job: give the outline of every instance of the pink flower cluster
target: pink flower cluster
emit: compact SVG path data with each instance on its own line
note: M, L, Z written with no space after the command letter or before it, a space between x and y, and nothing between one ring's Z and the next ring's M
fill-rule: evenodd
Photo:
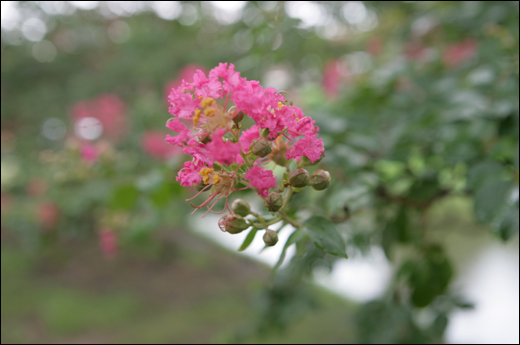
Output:
M184 153L192 156L192 160L185 163L177 177L182 186L192 186L200 184L206 188L212 187L210 201L220 194L216 201L236 190L237 181L257 190L259 195L266 197L270 189L277 187L276 179L271 171L265 168L275 153L261 159L251 156L250 148L253 141L260 138L261 130L269 140L278 142L276 148L283 149L286 160L299 159L304 156L314 162L322 157L324 150L322 139L317 139L318 129L311 118L305 117L301 109L287 103L282 94L273 88L263 88L258 81L242 78L233 64L221 63L207 75L201 70L196 70L191 83L183 80L179 86L171 90L168 99L171 106L169 110L174 117L167 122L167 128L173 131L175 135L167 135L166 141L175 146L181 147ZM243 130L240 118L245 115L256 123L247 130ZM204 203L201 207L209 204Z

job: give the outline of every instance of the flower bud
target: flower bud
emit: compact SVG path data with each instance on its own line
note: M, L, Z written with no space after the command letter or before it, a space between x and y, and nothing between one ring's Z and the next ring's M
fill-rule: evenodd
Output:
M287 149L288 148L284 147L279 149L273 151L273 152L270 157L272 161L273 161L278 165L282 166L286 166L287 162L286 156L287 150Z
M283 203L283 199L279 192L272 192L268 194L268 195L264 200L264 205L270 213L271 212L276 212L282 207Z
M267 128L263 128L265 129L260 129L260 137L267 138L269 136L270 132L271 131Z
M309 174L306 170L302 168L298 168L291 173L289 177L289 181L290 185L297 188L301 188L307 186L309 182Z
M267 246L275 246L278 241L278 237L276 232L272 230L266 230L266 231L263 237L264 242L266 245Z
M233 118L233 122L236 124L240 123L243 119L244 117L244 113L243 111L239 111Z
M272 145L269 141L269 140L263 137L254 140L251 145L251 151L256 155L259 157L264 157L271 153L272 151Z
M308 157L304 156L301 157L302 166L312 166L317 164L324 158L322 157L321 157L313 163L311 161Z
M250 204L245 201L241 199L237 199L235 200L234 200L231 206L232 209L235 214L239 216L244 217L250 214Z
M237 217L233 215L229 214L221 218L218 223L220 229L231 234L237 234L248 228L249 226L246 221L242 218Z
M319 169L315 171L310 175L309 184L313 189L318 190L323 190L329 187L331 183L331 180L330 173L321 169Z

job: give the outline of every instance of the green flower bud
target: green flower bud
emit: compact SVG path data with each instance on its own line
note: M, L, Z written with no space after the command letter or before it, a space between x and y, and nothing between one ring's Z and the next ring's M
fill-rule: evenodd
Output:
M278 241L278 237L276 232L272 230L266 230L266 231L263 237L264 242L266 245L267 246L275 246Z
M260 129L260 137L267 138L269 136L270 132L271 131L267 128L263 128L265 129Z
M283 199L279 192L272 192L268 194L268 195L264 200L264 205L269 212L276 212L282 207L283 203Z
M303 166L312 166L317 164L324 158L322 157L321 157L313 163L311 161L308 157L304 156L303 155L301 159L302 165Z
M250 214L250 204L245 201L241 199L237 199L235 200L234 200L231 206L232 209L235 214L239 216L244 217Z
M239 111L233 118L233 122L236 124L240 123L243 119L244 117L244 113L243 111Z
M331 180L330 173L321 169L319 169L315 171L310 175L309 184L313 189L318 190L323 190L329 187L331 183Z
M297 188L301 188L307 186L309 182L309 174L306 170L302 168L298 168L291 173L289 177L289 181L290 185Z
M229 215L224 216L219 220L218 224L220 229L231 234L237 234L243 231L249 227L249 226L246 221L242 218L237 217L233 215L229 214Z
M263 137L254 140L251 145L251 151L256 155L263 158L272 152L272 146L271 142L267 139Z
M281 166L285 166L287 163L286 155L287 151L287 148L285 147L281 148L276 150L272 153L270 158L277 164Z

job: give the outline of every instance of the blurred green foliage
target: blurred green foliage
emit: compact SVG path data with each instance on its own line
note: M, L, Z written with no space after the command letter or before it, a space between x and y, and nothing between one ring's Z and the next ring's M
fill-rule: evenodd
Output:
M232 62L243 76L288 90L287 98L318 122L327 153L319 167L330 171L333 185L322 194L308 189L295 196L287 214L308 219L306 231L318 247L295 231L284 247L296 246L296 254L287 266L277 271L270 288L263 292L256 311L258 322L237 336L237 341L291 326L292 322L315 305L315 292L309 285L315 267L331 268L337 258L325 253L341 254L345 243L348 255L361 255L374 246L383 248L396 273L383 298L363 305L355 318L358 343L425 343L442 341L451 311L470 306L449 289L455 272L442 240L429 227L438 215L430 210L447 197L463 197L473 204L475 220L490 227L498 239L507 240L518 232L519 106L518 2L313 2L298 13L298 5L281 2L247 2L237 20L226 24L213 5L182 1L179 18L163 20L150 11L119 13L104 2L95 9L52 15L42 2L18 2L22 15L40 18L48 27L43 41L24 39L28 29L2 29L1 55L2 197L2 234L33 250L57 243L91 237L104 227L115 229L123 246L147 242L153 230L166 224L185 225L189 204L184 202L186 193L173 178L181 163L180 158L157 162L142 150L141 139L145 131L161 129L168 117L164 88L186 65L197 64L209 69L221 62ZM109 142L113 152L94 164L83 163L79 149L67 140L74 136L72 109L75 103L109 93L118 95L126 103L129 131L121 140ZM52 327L76 329L98 304L108 309L105 322L136 311L118 298L89 301L89 297L61 294L48 300L44 315ZM61 119L68 135L52 141L41 132L48 118ZM86 308L83 315L62 322L61 314L76 308ZM433 315L429 324L419 324L417 314L426 309ZM44 180L45 192L30 191L35 179ZM44 47L55 50L55 56L40 55ZM340 238L326 228L338 228ZM178 321L165 316L165 325Z

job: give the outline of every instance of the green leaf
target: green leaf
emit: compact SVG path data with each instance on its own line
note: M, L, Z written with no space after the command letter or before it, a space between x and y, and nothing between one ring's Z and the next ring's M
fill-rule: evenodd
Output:
M475 215L478 221L485 223L492 222L496 217L500 215L509 199L514 184L510 181L505 181L498 179L494 180L490 180L478 190L475 196L475 206L474 204Z
M327 218L317 216L313 216L304 223L305 225L304 229L313 241L317 247L330 254L341 257L348 258L346 251L346 246L342 238L337 231L333 223Z
M137 203L139 196L139 192L135 186L131 184L123 185L116 188L112 196L110 204L111 208L116 209L129 210L133 208Z
M472 188L478 188L485 184L489 180L494 179L498 179L501 175L504 170L503 166L499 163L495 161L484 161L474 166L469 170L468 175L468 186Z
M496 230L503 241L507 241L508 240L519 231L519 213L518 204L514 204L516 205L512 205L505 215L500 224L498 225Z
M258 228L252 228L248 234L240 248L239 247L238 251L245 251L243 250L247 249L254 239L258 230Z

